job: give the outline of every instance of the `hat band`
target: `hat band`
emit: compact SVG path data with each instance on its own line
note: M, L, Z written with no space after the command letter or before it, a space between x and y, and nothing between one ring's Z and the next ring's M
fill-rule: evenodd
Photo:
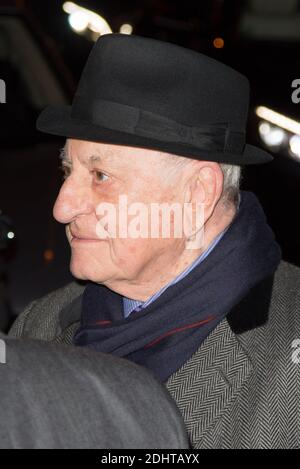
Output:
M200 150L227 153L239 154L243 153L245 142L245 132L233 131L228 128L228 123L216 123L200 126L190 126L179 123L171 119L141 109L126 105L102 99L93 100L77 95L75 98L72 106L71 117L110 129L128 133L139 136L157 139L163 142L170 142L194 146Z

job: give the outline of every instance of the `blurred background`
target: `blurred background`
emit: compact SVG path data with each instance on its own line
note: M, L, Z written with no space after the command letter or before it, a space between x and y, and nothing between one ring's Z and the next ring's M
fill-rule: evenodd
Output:
M63 227L53 219L52 208L62 182L62 174L59 168L59 150L64 144L64 140L38 133L35 129L35 121L40 111L48 104L70 103L83 67L94 42L102 34L113 32L141 35L171 42L202 52L233 67L248 77L251 85L251 100L248 129L248 142L268 149L274 156L274 161L270 164L247 168L244 172L242 188L255 192L261 201L268 219L282 248L284 259L300 266L300 224L298 220L300 198L300 0L208 0L202 1L184 0L79 0L75 3L58 0L38 0L10 1L0 0L0 329L5 330L30 301L72 280L68 267L70 254Z

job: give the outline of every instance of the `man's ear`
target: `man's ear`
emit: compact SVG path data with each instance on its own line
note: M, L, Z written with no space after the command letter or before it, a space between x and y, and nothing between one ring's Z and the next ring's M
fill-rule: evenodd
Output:
M206 162L200 161L189 180L187 190L185 196L185 202L188 202L189 209L185 214L185 219L186 227L185 234L187 243L193 242L195 246L194 240L197 239L197 244L201 243L203 234L201 234L205 224L212 214L221 196L223 188L223 174L219 164L212 162Z
M220 199L223 189L223 174L219 164L214 162L210 162L202 161L201 164L196 171L190 181L190 197L192 202L203 204L204 214L205 223L212 214L216 205Z

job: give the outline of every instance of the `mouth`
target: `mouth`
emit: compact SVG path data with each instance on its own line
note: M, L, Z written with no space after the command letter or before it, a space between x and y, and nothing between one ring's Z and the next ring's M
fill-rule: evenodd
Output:
M70 244L74 244L82 243L80 244L95 243L104 240L97 238L91 238L85 237L80 235L80 236L73 233L69 226L67 226L66 229L66 233L68 240Z

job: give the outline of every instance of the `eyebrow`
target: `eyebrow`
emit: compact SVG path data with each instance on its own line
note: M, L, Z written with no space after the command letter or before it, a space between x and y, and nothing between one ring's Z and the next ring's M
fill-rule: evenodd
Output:
M99 155L92 155L88 158L87 162L88 164L92 163L99 162L111 161L111 155L108 155L104 157ZM68 153L66 147L64 146L60 151L59 157L62 161L62 162L71 164L72 162L68 155Z
M95 155L93 155L88 158L88 163L101 162L103 162L103 158L99 156Z

